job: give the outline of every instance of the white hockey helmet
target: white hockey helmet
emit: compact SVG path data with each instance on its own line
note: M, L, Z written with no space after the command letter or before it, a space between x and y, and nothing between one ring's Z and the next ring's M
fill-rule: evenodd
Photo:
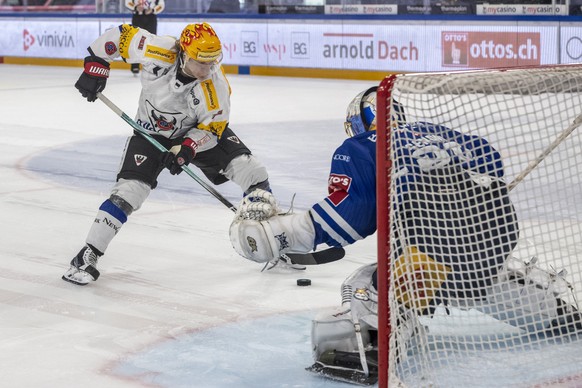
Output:
M346 113L346 120L344 124L344 128L348 136L352 137L359 134L376 129L376 113L377 91L378 87L374 86L362 92L355 96L348 106ZM393 121L397 121L400 124L406 121L403 106L394 99L393 104Z
M344 124L344 128L348 136L351 137L372 130L376 129L376 95L377 87L375 86L361 92L352 99L347 108L346 115L346 120Z

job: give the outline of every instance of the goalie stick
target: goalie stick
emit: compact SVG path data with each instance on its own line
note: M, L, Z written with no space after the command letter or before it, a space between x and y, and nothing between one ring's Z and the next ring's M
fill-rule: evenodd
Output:
M344 257L345 253L344 248L329 248L320 251L304 254L291 254L283 255L288 257L293 263L303 265L316 265L323 264L339 260ZM97 98L103 102L108 107L119 116L137 132L155 147L162 152L168 152L168 150L141 127L131 118L110 100L101 93L97 93ZM199 177L186 165L181 165L182 170L229 209L235 213L237 212L237 208L229 201L225 198L216 190Z
M345 252L344 248L336 248L332 247L324 250L303 254L297 254L289 253L285 255L290 258L293 263L303 265L317 265L324 264L336 261L341 259L345 256Z

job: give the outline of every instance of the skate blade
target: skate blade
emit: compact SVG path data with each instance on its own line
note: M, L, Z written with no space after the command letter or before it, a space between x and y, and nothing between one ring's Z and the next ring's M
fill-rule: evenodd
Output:
M62 276L62 280L78 285L83 286L88 284L94 279L89 274L74 267L72 267Z
M320 363L316 363L311 366L306 368L306 370L332 380L339 381L362 386L368 386L376 384L378 381L378 376L372 372L367 376L361 371L350 369L337 368L326 366Z

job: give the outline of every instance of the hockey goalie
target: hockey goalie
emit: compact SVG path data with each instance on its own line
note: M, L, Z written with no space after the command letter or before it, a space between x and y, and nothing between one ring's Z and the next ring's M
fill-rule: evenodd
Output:
M512 255L520 237L518 220L505 183L503 165L500 154L486 139L427 122L406 123L405 108L395 103L393 110L397 127L393 129L393 181L391 187L396 199L393 205L392 282L396 308L396 323L393 333L400 362L407 357L408 345L424 328L419 318L430 318L438 308L467 310L474 309L519 330L525 335L551 336L557 333L582 334L582 317L575 306L566 303L562 297L569 286L560 274L544 270L533 260L525 261L514 259ZM332 159L328 196L304 213L280 215L270 193L262 191L251 194L252 200L244 200L230 228L231 241L236 251L245 258L264 263L286 253L306 252L321 244L343 247L376 232L376 187L375 110L376 88L370 88L356 96L348 107L345 128L350 137L336 151ZM377 267L375 263L360 268L345 280L341 287L342 306L316 315L312 323L312 347L315 364L308 369L336 379L363 384L374 384L377 378Z

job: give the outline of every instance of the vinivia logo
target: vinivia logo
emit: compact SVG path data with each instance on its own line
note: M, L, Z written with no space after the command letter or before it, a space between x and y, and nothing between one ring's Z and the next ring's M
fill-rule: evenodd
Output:
M26 29L24 29L23 32L23 45L24 51L27 51L35 42L35 37Z
M63 47L75 47L75 43L72 36L68 35L67 31L61 32L54 31L52 34L46 31L42 33L35 35L26 29L23 29L23 45L24 51L28 51L32 46L36 44L40 47L62 48Z

